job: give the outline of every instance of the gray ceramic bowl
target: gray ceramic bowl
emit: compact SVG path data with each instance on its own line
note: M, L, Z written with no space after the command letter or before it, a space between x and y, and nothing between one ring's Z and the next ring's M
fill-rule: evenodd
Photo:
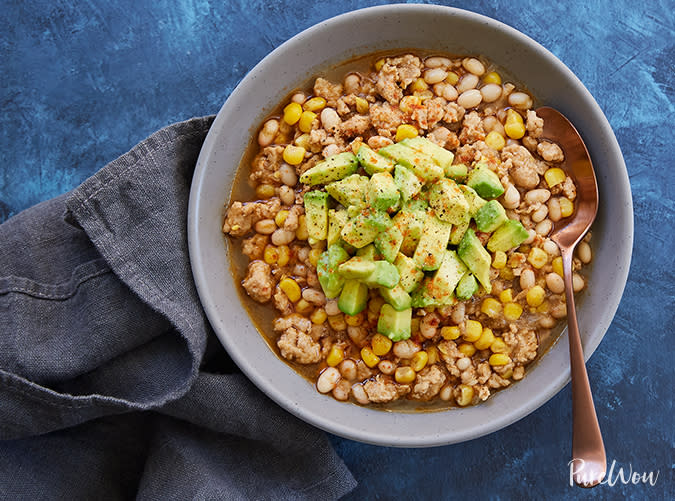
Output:
M523 380L476 407L432 413L405 413L383 412L339 402L318 393L312 385L279 360L252 325L238 297L236 284L229 271L221 225L224 203L228 200L231 184L246 147L262 120L288 93L325 69L355 56L388 49L415 48L461 54L482 54L526 84L541 103L558 108L571 119L584 137L596 167L601 202L597 220L593 228L594 261L589 280L590 286L579 302L579 320L586 357L595 350L611 322L620 301L629 268L633 234L632 201L626 168L616 138L596 101L574 74L547 50L520 32L489 18L453 8L423 5L391 5L364 9L332 18L300 33L265 57L240 83L222 107L205 142L198 161L191 190L188 221L190 258L200 298L215 332L237 365L257 386L281 406L315 426L347 438L380 445L408 447L432 446L466 441L501 429L527 415L556 394L570 379L566 333L535 365Z

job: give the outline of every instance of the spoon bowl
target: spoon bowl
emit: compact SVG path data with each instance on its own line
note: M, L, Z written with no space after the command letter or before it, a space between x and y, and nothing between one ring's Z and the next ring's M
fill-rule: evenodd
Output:
M590 156L581 137L575 128L564 115L550 107L537 108L537 115L544 120L543 137L557 144L562 148L565 157L563 167L567 175L572 177L576 185L575 211L571 216L562 219L555 224L550 237L560 248L563 264L566 298L570 355L573 408L573 435L572 456L573 474L575 482L582 487L593 487L602 481L606 473L606 458L604 446L593 402L591 390L585 365L574 300L572 280L572 261L575 247L584 236L595 219L597 213L599 196L596 178Z

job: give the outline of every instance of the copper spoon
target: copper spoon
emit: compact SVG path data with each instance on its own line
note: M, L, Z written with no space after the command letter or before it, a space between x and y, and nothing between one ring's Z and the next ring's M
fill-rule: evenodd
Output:
M575 483L583 487L593 487L602 481L606 473L606 454L592 396L584 359L575 307L572 282L572 262L574 249L584 236L596 217L598 205L598 188L590 156L581 137L573 125L558 111L549 107L543 107L536 110L537 115L544 120L544 137L559 145L563 150L565 158L563 167L567 174L575 181L577 192L574 214L556 223L550 237L560 248L563 264L566 298L570 355L573 414L573 436L571 468L573 472Z

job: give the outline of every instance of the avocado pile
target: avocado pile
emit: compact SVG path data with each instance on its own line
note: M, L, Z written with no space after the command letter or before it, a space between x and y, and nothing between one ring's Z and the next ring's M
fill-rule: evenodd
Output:
M478 291L480 283L487 293L491 292L490 273L491 257L488 251L507 251L520 245L530 235L520 222L508 218L502 205L496 199L505 191L498 177L484 162L476 162L470 171L464 164L453 164L454 154L423 137L414 137L382 148L377 153L364 144L356 154L345 152L327 158L302 174L300 182L309 186L324 185L326 191L312 190L303 195L310 242L327 241L327 249L320 256L317 267L319 281L327 298L338 298L339 309L347 315L356 315L366 308L370 288L377 288L385 301L378 320L378 332L395 341L410 338L412 309L453 304L459 299L466 300ZM477 231L491 234L485 250L470 224L473 217ZM360 166L369 176L357 174Z

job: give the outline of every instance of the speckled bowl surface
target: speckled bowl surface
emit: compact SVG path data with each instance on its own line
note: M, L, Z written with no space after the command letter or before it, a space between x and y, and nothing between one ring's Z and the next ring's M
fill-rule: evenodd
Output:
M603 337L615 313L625 285L630 262L633 233L632 201L626 168L617 142L606 118L589 92L567 67L539 44L516 30L487 17L452 8L424 5L388 5L351 12L328 20L303 31L268 55L243 79L221 108L202 148L192 185L188 217L189 247L194 277L204 309L220 341L243 372L263 391L284 408L313 425L343 437L379 445L413 447L443 445L469 440L501 429L529 414L551 398L569 381L569 363L566 333L532 366L522 381L494 395L486 402L475 407L428 413L383 412L337 401L316 391L315 387L278 358L252 324L238 296L221 230L223 204L227 202L235 173L250 140L265 116L292 90L323 70L359 55L388 49L415 48L460 54L482 54L525 84L542 104L560 109L575 125L584 138L595 165L600 194L600 208L593 229L594 262L590 268L589 287L578 299L578 315L586 358L591 355Z

